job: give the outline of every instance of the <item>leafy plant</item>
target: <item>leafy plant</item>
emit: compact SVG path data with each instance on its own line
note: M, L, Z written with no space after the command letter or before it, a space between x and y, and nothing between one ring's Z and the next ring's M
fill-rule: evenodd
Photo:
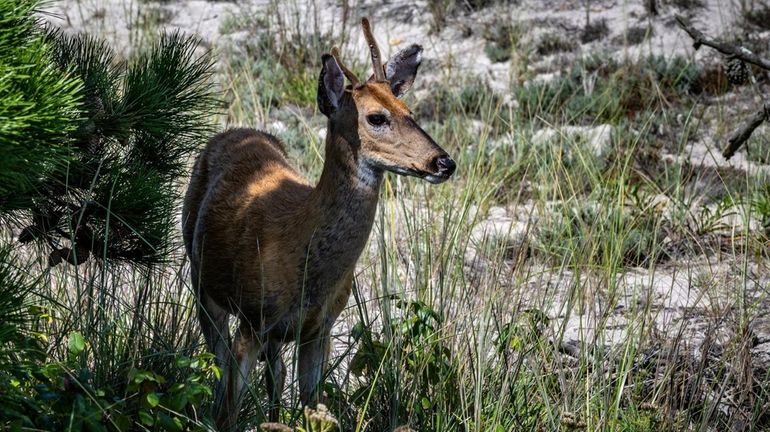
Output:
M351 373L359 378L362 384L351 397L352 401L364 402L364 409L370 405L377 405L376 413L385 416L376 420L385 426L393 418L400 424L407 422L420 430L434 430L438 425L433 413L440 405L442 410L450 409L460 403L459 395L454 392L458 378L454 373L452 350L442 342L438 335L443 322L439 314L423 302L394 297L390 300L401 314L389 324L389 338L381 340L375 337L371 330L359 323L354 330L354 337L360 340L359 349L351 361ZM394 396L405 391L409 399L394 403ZM382 373L384 364L388 364L388 371L398 371L397 375ZM409 386L404 390L403 385Z
M70 361L62 363L30 364L23 368L17 368L0 383L6 400L10 399L12 403L3 404L1 425L15 429L30 428L55 430L130 431L140 424L147 429L172 432L183 431L202 431L210 429L210 421L199 412L199 408L211 395L213 390L206 384L215 377L219 378L219 371L213 364L213 355L203 354L192 358L182 357L177 358L177 366L186 378L181 382L167 382L164 377L152 371L131 369L126 379L127 383L122 393L110 388L98 388L93 385L89 368L78 368L75 358L86 352L86 342L78 332L72 332L69 338Z

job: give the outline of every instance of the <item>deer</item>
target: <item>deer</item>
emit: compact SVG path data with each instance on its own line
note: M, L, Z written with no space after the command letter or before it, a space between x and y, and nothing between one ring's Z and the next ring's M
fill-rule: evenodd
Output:
M285 343L296 343L300 403L307 407L319 403L319 389L329 360L331 327L347 304L352 289L355 266L370 236L385 172L418 177L436 185L450 179L457 164L415 121L407 105L400 98L411 88L422 60L422 47L415 43L399 51L383 64L369 21L364 17L361 22L374 73L364 82L342 63L338 47L322 55L317 92L317 107L328 118L324 163L320 178L314 187L290 165L282 141L266 132L245 128L232 128L213 137L197 157L183 204L182 229L201 329L208 348L222 372L214 393L214 418L220 431L235 428L249 372L264 360L269 421L277 421L287 371L280 351ZM239 320L232 342L228 325L231 314Z

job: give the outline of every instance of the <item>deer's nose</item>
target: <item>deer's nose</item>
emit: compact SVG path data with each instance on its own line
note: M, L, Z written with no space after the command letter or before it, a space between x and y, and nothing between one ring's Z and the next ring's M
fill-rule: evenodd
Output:
M456 164L448 155L444 155L437 158L435 162L438 169L437 175L440 175L448 177L452 175L456 168Z

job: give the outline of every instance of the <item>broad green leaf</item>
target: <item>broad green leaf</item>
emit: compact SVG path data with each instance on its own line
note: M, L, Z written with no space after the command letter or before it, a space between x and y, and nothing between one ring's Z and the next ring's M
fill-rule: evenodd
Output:
M160 399L157 393L153 392L151 392L146 395L146 401L150 407L154 408L155 407L159 404Z
M69 334L68 343L68 349L71 355L77 355L84 351L85 347L85 340L83 336L78 331L74 331Z

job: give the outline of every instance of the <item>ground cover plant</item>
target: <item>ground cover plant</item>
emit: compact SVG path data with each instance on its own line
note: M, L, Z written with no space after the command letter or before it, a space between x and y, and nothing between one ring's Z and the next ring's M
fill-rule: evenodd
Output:
M203 106L217 130L235 124L263 128L283 138L295 167L315 179L323 166L325 125L314 104L319 55L336 43L359 76L368 72L364 49L350 36L359 16L370 14L387 31L380 44L423 43L426 57L409 101L425 130L456 158L458 170L451 183L433 188L411 179L386 176L373 234L357 269L355 293L333 332L332 366L325 379L326 410L306 411L297 405L294 348L283 353L289 370L280 425L264 425L272 430L431 431L589 430L593 431L766 430L770 427L770 297L770 197L766 124L728 162L719 154L729 136L767 92L767 73L749 67L749 78L739 84L727 80L729 60L704 48L693 54L690 37L675 25L674 15L687 15L698 29L768 56L767 45L736 33L734 28L759 28L767 7L756 2L656 1L654 15L642 0L622 6L569 0L557 14L531 2L432 2L425 16L400 3L375 9L346 2L233 3L208 1L199 20L183 2L61 2L72 27L109 39L117 66L163 41L162 30L200 31L216 63L209 78L223 104ZM167 188L141 186L141 197L166 204L163 212L146 215L125 205L114 210L146 246L162 239L163 252L138 265L122 259L90 259L80 265L48 266L53 247L44 235L20 246L18 238L28 227L41 227L31 210L50 200L40 183L77 165L67 149L76 148L82 123L106 121L95 112L76 68L59 68L50 32L22 33L26 44L10 38L24 20L0 27L0 71L38 81L27 85L41 110L29 118L5 115L14 99L0 81L0 151L32 165L0 170L0 206L5 214L0 261L0 411L0 426L19 429L190 430L209 428L210 391L218 373L199 335L187 267L180 248L175 207L191 153L208 138L187 131L171 162ZM266 418L267 398L257 370L240 417L242 428L257 430ZM62 205L63 215L52 236L57 248L77 249L76 231L69 224L78 206ZM124 148L119 135L110 135L113 148L135 149L143 130L129 128L136 134ZM161 228L144 235L143 217L158 217ZM39 65L38 73L19 73L18 58ZM9 208L8 190L34 202ZM131 151L115 150L110 157L128 161ZM587 22L602 29L582 40ZM100 201L75 192L66 200ZM117 86L115 101L126 94L127 83ZM50 20L68 34L67 20ZM109 21L126 10L126 21ZM22 3L0 0L5 9Z

